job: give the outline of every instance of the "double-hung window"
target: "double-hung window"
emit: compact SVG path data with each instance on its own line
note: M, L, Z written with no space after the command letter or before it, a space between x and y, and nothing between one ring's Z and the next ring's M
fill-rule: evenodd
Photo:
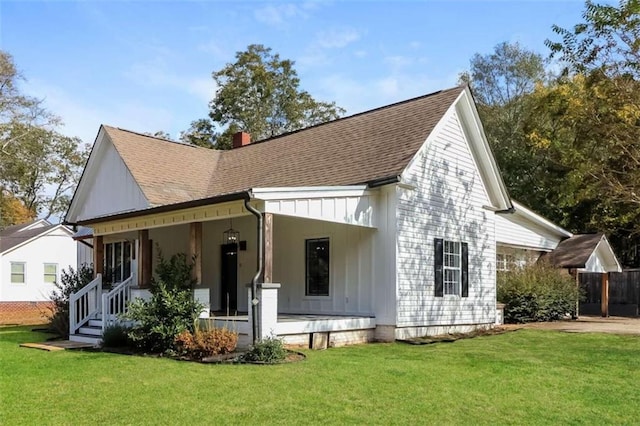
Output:
M306 272L306 296L329 296L330 272L330 251L329 238L319 238L317 239L307 239L305 242Z
M26 265L24 262L11 262L11 280L10 280L12 284L23 284L27 281L25 279L26 271L25 273Z
M47 283L55 283L57 280L57 273L58 265L54 263L45 263L44 266L44 282Z
M468 273L468 244L464 242L436 238L434 241L434 253L435 297L452 296L468 297L469 292Z

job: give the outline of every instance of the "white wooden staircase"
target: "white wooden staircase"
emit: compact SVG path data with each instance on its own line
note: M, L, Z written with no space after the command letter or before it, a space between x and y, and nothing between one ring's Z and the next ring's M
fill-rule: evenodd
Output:
M99 347L105 329L117 322L120 315L126 312L128 304L131 300L131 288L134 281L133 276L120 283L108 292L102 290L102 277L99 273L96 278L81 290L71 294L69 305L69 340L77 342L89 343Z

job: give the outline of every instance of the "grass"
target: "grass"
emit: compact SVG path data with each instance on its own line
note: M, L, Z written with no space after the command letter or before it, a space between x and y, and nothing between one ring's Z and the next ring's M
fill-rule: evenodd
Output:
M0 328L0 425L47 424L217 424L597 424L634 424L640 422L640 337L598 334L574 334L551 331L528 330L434 345L376 344L307 352L307 361L275 366L236 365L209 365L95 352L68 351L48 352L17 347L20 342L42 341L46 336L22 327Z

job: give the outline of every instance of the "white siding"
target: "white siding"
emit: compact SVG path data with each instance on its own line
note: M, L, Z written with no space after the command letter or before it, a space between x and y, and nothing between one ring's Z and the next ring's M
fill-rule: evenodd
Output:
M374 285L374 230L358 227L313 220L299 219L277 216L274 220L274 281L281 284L279 295L279 312L288 313L339 314L374 315L375 296ZM330 241L330 289L328 297L305 297L305 239L328 237Z
M415 190L398 188L397 225L397 286L398 298L397 327L439 326L495 323L495 240L494 213L482 207L490 203L457 116L453 108L444 117L403 175L403 181L415 186ZM469 251L469 297L434 297L434 238L467 242Z
M330 222L363 226L370 227L374 227L373 208L374 208L373 195L369 194L357 197L345 197L305 198L278 200L271 200L265 201L265 212L288 216L322 220Z
M80 210L77 220L82 220L139 209L147 208L149 205L138 185L111 142L106 137L100 149L103 150L99 167L95 168L95 174L90 177L90 181L85 183L87 186L84 190L86 198Z
M76 242L77 246L77 264L79 268L82 265L93 265L93 251L92 247L93 243L93 239L86 239L84 240Z
M495 220L496 226L496 242L505 245L510 245L518 247L525 247L545 251L549 251L555 249L562 238L550 232L521 216L517 212L510 214L496 214Z
M67 232L59 228L38 238L23 246L2 255L1 258L0 301L47 301L55 287L52 283L44 283L44 263L53 263L58 265L57 272L58 280L63 269L76 268L76 243ZM25 262L26 284L11 284L11 262Z

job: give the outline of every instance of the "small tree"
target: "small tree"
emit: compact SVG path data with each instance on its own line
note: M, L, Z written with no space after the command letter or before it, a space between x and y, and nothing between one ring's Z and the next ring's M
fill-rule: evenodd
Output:
M185 331L194 332L194 325L204 305L194 300L192 290L194 282L191 277L191 265L187 260L187 256L181 253L173 256L167 261L159 251L156 275L152 282L151 289L152 297L147 301L138 298L130 304L124 319L133 321L134 325L129 332L129 338L139 350L164 353L172 349L176 336Z
M93 269L92 265L83 264L76 270L70 266L68 271L62 270L60 282L54 283L55 288L50 297L53 304L51 311L48 315L49 321L49 329L64 338L68 338L69 332L69 299L72 293L76 293L83 288L93 280Z

